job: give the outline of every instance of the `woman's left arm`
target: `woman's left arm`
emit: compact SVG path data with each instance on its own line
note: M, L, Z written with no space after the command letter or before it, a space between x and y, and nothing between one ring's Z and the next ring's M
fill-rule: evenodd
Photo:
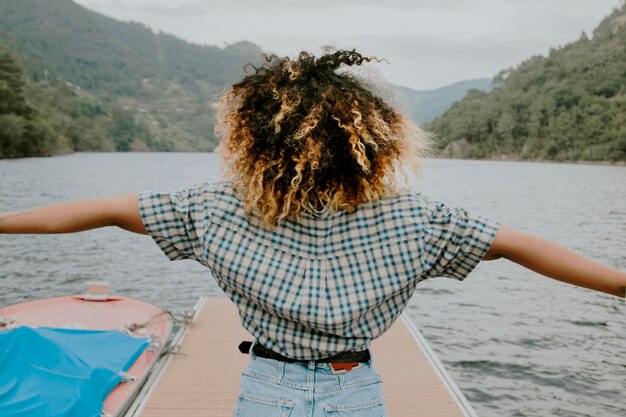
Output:
M503 224L498 231L494 240L484 260L491 260L501 258L505 258L545 276L575 285L603 292L620 297L626 298L626 272L621 271L595 262L559 245L536 236L530 235L514 229Z
M78 232L108 226L116 226L129 231L142 234L147 234L142 222L138 202L138 193L103 198L75 201L40 207L24 211L8 213L0 213L0 234L26 234L67 233Z

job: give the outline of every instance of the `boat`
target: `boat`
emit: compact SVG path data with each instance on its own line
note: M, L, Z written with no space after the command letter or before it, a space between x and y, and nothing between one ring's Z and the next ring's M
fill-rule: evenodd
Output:
M121 417L125 414L155 366L164 356L173 337L174 321L171 314L152 304L128 297L109 295L107 283L91 283L85 294L53 297L19 303L0 309L0 330L37 329L56 338L61 331L60 338L80 337L83 330L87 334L100 334L96 331L115 331L145 341L145 345L130 359L134 361L121 377L122 381L107 395L102 405L101 416ZM41 356L44 352L33 352L32 356ZM3 404L0 404L0 414L5 415L2 412Z

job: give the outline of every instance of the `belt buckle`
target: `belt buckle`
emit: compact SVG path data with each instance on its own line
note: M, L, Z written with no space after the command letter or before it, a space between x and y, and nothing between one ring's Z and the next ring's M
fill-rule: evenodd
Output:
M332 374L336 374L334 375L346 373L354 369L362 367L362 363L354 362L331 362L330 365Z

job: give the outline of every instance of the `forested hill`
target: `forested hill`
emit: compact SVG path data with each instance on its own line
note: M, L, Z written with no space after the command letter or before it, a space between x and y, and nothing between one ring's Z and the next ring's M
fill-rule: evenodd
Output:
M515 68L502 72L494 79L492 92L471 91L464 99L456 103L442 116L432 123L431 128L438 137L445 157L486 158L610 161L626 161L626 4L607 16L589 38L584 32L578 40L558 49L552 49L547 57L539 56L529 59Z
M56 142L65 144L59 151L78 150L105 150L110 151L141 150L206 151L216 146L210 102L225 86L242 77L245 63L259 62L261 49L252 43L242 42L222 48L192 44L163 33L156 33L142 24L117 21L91 11L68 0L0 0L0 51L8 51L11 56L2 55L24 71L26 83L19 94L38 115L37 120L44 122L63 139ZM29 145L21 130L5 128L0 133L0 157L43 155L55 153L54 148L41 143ZM28 150L27 154L18 150L18 144Z
M146 78L166 80L186 86L193 87L196 82L201 81L220 87L235 81L241 76L243 64L259 59L260 48L252 43L243 42L222 48L193 44L161 32L154 32L148 27L138 23L118 21L91 11L69 0L1 0L0 5L0 39L19 53L33 80L41 79L46 69L50 78L60 77L81 87L110 94L133 95L144 93L143 82Z

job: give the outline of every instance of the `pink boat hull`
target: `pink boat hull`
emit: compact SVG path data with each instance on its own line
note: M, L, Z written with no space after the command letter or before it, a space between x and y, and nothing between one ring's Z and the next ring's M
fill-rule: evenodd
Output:
M87 301L81 296L64 296L37 300L0 308L0 315L13 327L25 325L33 327L41 326L99 330L125 329L134 324L148 324L131 333L137 337L150 337L159 343L156 349L147 348L126 373L136 378L135 380L119 384L109 395L104 402L103 411L112 416L119 416L132 400L154 364L159 357L164 346L169 339L172 331L172 321L170 316L154 305L138 300L125 297L111 296L105 301Z

